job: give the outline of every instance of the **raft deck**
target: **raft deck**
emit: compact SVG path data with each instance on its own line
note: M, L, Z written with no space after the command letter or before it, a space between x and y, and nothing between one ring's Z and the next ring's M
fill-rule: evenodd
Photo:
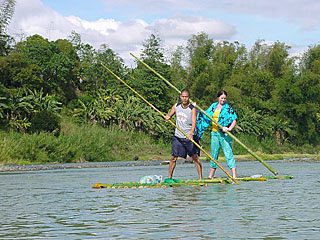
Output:
M214 179L192 180L194 179L181 180L177 180L178 182L167 183L163 181L160 183L149 183L129 182L108 184L98 183L94 184L92 188L100 189L103 188L149 188L170 187L174 187L187 185L198 186L207 186L211 184L230 184L233 182L231 178L212 178ZM294 177L290 175L285 175L283 176L267 176L254 178L252 177L246 177L236 178L236 180L241 181L267 181L271 179L291 179Z

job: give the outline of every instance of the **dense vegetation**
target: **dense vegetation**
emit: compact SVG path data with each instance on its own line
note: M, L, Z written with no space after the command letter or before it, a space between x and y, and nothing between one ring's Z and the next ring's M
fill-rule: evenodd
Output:
M171 89L158 77L139 62L132 68L126 67L123 60L106 43L96 50L91 45L83 43L79 34L73 31L68 38L50 41L37 34L17 42L5 32L14 10L15 1L7 0L0 7L0 123L1 129L0 162L6 163L10 159L20 159L23 154L30 162L62 162L120 160L115 156L118 151L139 151L136 142L147 137L147 142L143 141L147 147L155 143L169 142L173 129L160 118L157 114L102 67L102 62L163 112L167 112L173 103L178 100L178 94ZM235 133L243 139L249 139L254 145L261 144L262 148L258 150L274 153L288 145L287 149L305 149L300 146L309 146L307 152L315 151L320 142L320 45L311 46L301 57L293 57L289 55L290 46L280 42L269 45L259 39L250 50L238 42L216 42L205 33L200 33L192 36L188 41L187 47L178 46L174 52L168 53L162 46L162 41L155 33L145 40L139 57L181 90L189 87L193 99L205 109L216 100L216 93L222 89L228 91L228 100L237 112L239 119ZM134 147L126 148L116 135L124 132L123 136L133 134L128 139ZM71 128L75 132L67 134L65 126L66 119L72 119ZM101 138L101 132L94 134L96 126L107 135ZM91 136L79 136L80 132L92 131ZM239 153L244 151L236 147L235 151ZM14 147L9 151L8 144ZM34 150L36 145L41 150ZM80 130L74 130L76 125ZM24 146L18 149L14 150L18 146Z

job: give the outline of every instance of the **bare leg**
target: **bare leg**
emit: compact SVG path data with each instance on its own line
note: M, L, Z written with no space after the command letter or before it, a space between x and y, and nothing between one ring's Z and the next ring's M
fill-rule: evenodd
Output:
M216 170L216 168L212 168L211 166L208 178L213 178Z
M202 166L200 160L198 156L198 154L194 154L193 153L192 158L195 164L195 166L197 170L199 176L199 180L202 180Z
M169 173L168 178L172 178L173 172L175 168L176 164L176 159L177 161L178 157L172 155L171 158L169 165Z
M231 167L232 177L234 178L238 177L236 175L236 169L234 166L232 169Z

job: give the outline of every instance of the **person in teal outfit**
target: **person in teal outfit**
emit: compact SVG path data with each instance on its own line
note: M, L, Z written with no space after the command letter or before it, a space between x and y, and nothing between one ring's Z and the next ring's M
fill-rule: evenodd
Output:
M220 148L223 150L226 160L227 164L231 171L233 178L236 178L236 165L232 149L232 139L227 133L228 131L232 131L236 124L237 116L232 107L227 102L227 91L222 90L217 93L217 102L213 103L206 111L207 114L220 124L223 128L218 127L217 124L201 112L198 113L197 120L197 134L199 138L201 138L205 130L209 127L212 121L211 142L211 155L213 159L218 160ZM209 178L213 178L216 170L218 166L211 160L210 167Z

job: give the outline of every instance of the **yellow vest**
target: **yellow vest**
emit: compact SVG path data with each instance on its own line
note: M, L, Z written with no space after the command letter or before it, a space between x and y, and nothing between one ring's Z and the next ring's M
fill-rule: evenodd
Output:
M218 122L218 119L221 109L220 110L216 110L214 113L212 118L216 121ZM215 122L213 120L212 122L212 131L219 131L219 129Z

